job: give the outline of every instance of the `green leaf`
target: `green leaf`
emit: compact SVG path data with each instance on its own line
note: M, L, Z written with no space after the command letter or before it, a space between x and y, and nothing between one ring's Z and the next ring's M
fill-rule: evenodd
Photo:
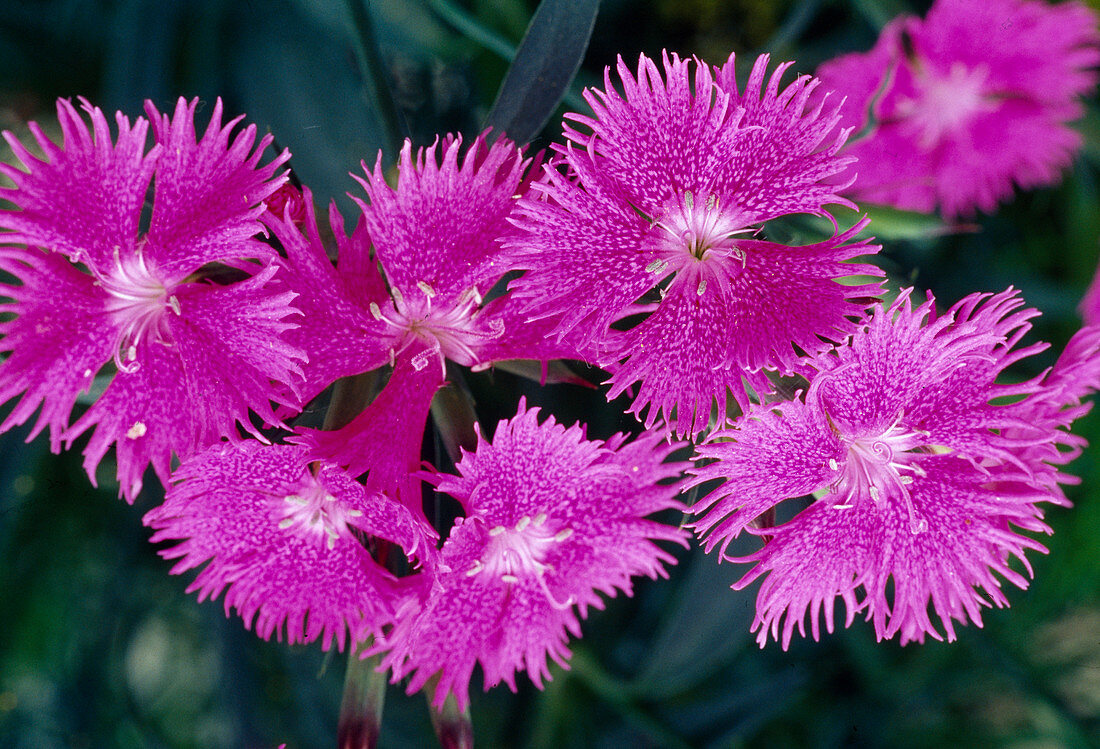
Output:
M581 63L589 41L599 6L599 0L543 0L533 17L486 122L486 126L505 133L517 143L528 143L541 131L563 98Z

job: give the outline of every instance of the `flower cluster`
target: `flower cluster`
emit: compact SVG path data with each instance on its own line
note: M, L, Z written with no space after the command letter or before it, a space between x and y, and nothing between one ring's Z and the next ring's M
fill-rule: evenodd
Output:
M219 101L201 138L195 131L196 100L111 128L99 108L60 101L61 146L31 125L41 158L6 134L24 168L0 166L15 185L0 190L0 267L7 275L0 402L16 400L0 432L38 415L31 437L48 427L54 451L93 430L84 452L89 477L113 444L121 496L134 502L149 466L167 488L164 502L144 516L176 573L199 569L188 590L223 601L260 635L377 655L394 680L465 708L476 666L487 688L525 672L538 687L567 662L582 619L641 575L661 578L690 533L653 517L688 512L707 551L727 548L743 531L764 538L763 547L733 560L753 565L734 588L760 580L755 629L787 646L795 632L833 630L836 598L871 621L879 638L953 638L956 622L981 624L981 607L1008 605L1001 579L1026 588L1026 550L1042 551L1043 503L1066 504L1063 468L1085 445L1068 430L1100 383L1100 334L1083 329L1049 372L1006 385L1004 371L1044 347L1021 342L1034 315L1014 290L969 296L939 315L932 295L918 305L910 288L885 303L866 218L843 230L829 211L856 196L955 215L994 204L1011 185L1047 181L1077 143L1064 123L1094 76L1096 30L1052 31L1093 17L1073 3L1040 11L1036 2L1000 0L1030 42L1007 49L995 37L960 52L961 27L986 12L940 0L925 21L898 19L869 57L847 57L783 84L789 66L758 57L740 88L732 54L722 67L669 54L606 72L602 88L585 92L592 114L568 114L562 141L545 164L505 138L448 136L421 150L405 142L392 185L381 156L359 176L351 231L334 204L322 228L308 187L298 192L279 171L289 154L262 161L271 139L223 120ZM486 437L476 423L451 475L420 462L429 413L441 431L462 426L432 400L457 377L512 359L580 359L606 369L609 400L629 390L644 434L594 440L525 404ZM1038 152L976 170L970 141L996 128L1037 142ZM775 221L794 213L826 217L836 231L799 246L776 241ZM295 421L320 395L372 385L359 404L335 395L325 429ZM1049 36L1072 75L1048 80L1030 70ZM452 523L425 507L425 484L457 500L461 515ZM98 381L104 392L74 421L76 398ZM776 507L800 504L791 521L769 528ZM688 485L708 491L691 509L677 497ZM671 456L688 445L672 438L695 440L695 464ZM840 78L857 86L859 95L836 96ZM896 149L906 168L875 156ZM147 230L141 228L146 194L153 195ZM846 143L870 121L871 135ZM793 398L778 384L801 382Z

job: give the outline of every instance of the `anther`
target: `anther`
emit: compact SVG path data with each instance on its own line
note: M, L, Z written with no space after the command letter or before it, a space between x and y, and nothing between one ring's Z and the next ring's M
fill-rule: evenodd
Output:
M529 516L525 516L517 522L515 527L517 531L522 531L531 524L531 519Z
M560 542L565 540L572 536L574 532L572 528L567 528L560 531L553 537L555 541Z

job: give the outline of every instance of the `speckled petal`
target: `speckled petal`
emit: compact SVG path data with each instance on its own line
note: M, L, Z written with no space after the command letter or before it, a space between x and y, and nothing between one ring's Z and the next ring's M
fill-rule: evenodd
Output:
M278 274L279 284L295 294L293 305L301 314L292 318L295 325L283 334L285 340L306 354L307 361L303 366L306 382L300 386L299 406L303 406L337 379L376 369L388 361L395 341L384 333L383 326L370 315L370 303L383 304L390 298L375 263L368 262L370 239L363 224L349 237L343 233L343 222L334 203L329 210L330 221L337 240L340 266L338 271L329 259L320 237L311 192L304 190L304 235L295 222L267 216L267 221L288 255L280 263L284 270Z
M104 292L93 284L92 277L79 271L61 255L29 249L6 248L0 251L0 268L18 278L20 285L0 285L0 293L14 301L0 309L18 316L0 323L0 350L12 352L0 365L0 403L22 396L0 426L2 432L23 423L42 407L29 438L33 438L48 424L52 448L57 452L78 393L88 390L97 371L113 355L117 333L106 314Z
M163 150L157 164L153 211L145 252L168 277L179 280L208 262L246 258L270 258L275 255L269 246L251 239L263 229L258 220L264 210L262 202L286 180L286 175L274 176L276 171L290 156L285 151L264 165L259 163L273 136L266 135L256 144L256 125L249 125L232 137L232 131L243 115L222 126L222 102L216 99L207 129L201 138L197 138L194 120L199 101L180 98L171 117L160 114L151 101L145 104L157 141Z
M280 425L269 402L279 393L270 380L288 383L300 378L296 360L301 355L279 337L289 324L282 320L292 314L289 295L264 287L276 269L272 266L247 280L226 288L207 284L185 284L176 290L181 314L166 311L166 341L151 340L137 346L134 372L119 371L106 391L62 437L69 443L94 425L95 431L85 451L85 468L93 479L99 462L113 443L117 445L118 473L122 494L131 502L141 488L141 476L151 463L163 483L168 479L171 453L185 457L222 438L239 439L238 425L256 434L248 412L255 412L266 424Z
M840 441L821 414L797 400L778 404L753 406L732 428L713 433L707 443L697 448L697 460L708 461L693 469L687 486L694 487L717 479L724 481L692 507L693 514L704 515L692 524L708 553L716 546L721 545L720 553L724 555L729 544L755 519L786 499L806 496L826 485L835 474L828 461L839 456L842 448Z
M393 669L394 681L409 675L410 694L438 675L433 702L439 708L450 693L465 708L474 665L481 664L486 689L502 681L515 691L517 673L525 670L537 687L549 679L548 658L567 668L569 634L580 636L576 605L583 619L590 607L602 608L601 594L631 593L631 578L636 575L663 576L673 557L652 542L657 539L683 543L683 530L644 519L645 515L667 508L683 509L675 497L682 464L664 461L673 448L652 434L627 447L621 434L604 443L587 441L581 427L566 428L549 419L539 425L536 409L526 410L522 401L516 418L499 423L490 443L479 436L477 450L458 461L459 476L440 475L433 478L439 489L459 499L469 516L458 520L443 548L440 574L422 596L408 599L397 614L395 626L375 650L386 651L384 664Z
M390 621L399 590L397 579L373 560L357 534L363 533L397 542L412 556L433 550L431 529L399 504L365 490L333 466L321 465L311 473L303 447L263 446L253 440L236 445L216 445L183 463L175 473L164 504L146 514L144 523L156 530L151 541L181 541L159 553L167 559L178 559L171 572L176 575L205 564L187 591L198 591L200 601L225 591L225 614L236 608L248 629L254 626L259 637L282 639L284 630L288 644L307 643L321 637L324 650L335 640L338 649L361 640Z
M732 198L748 220L753 223L792 213L823 214L825 204L855 205L838 194L838 186L832 178L856 160L850 155L837 155L851 130L838 127L840 97L824 95L813 105L810 98L821 81L808 75L800 75L780 92L780 81L793 62L780 63L764 83L770 55L761 55L754 63L743 93L738 92L734 55L732 53L717 75L717 85L731 95L730 105L743 107L736 152L718 173L720 177L715 192Z
M487 148L483 135L474 140L459 163L462 141L458 137L417 152L414 159L411 143L407 141L400 155L398 185L395 191L387 184L380 159L364 179L357 178L367 192L369 204L361 204L375 251L390 283L408 297L418 293L418 284L426 284L437 296L437 304L444 304L475 286L483 294L508 270L495 259L499 252L498 239L510 230L507 220L515 205L515 197L528 162L514 144L503 137Z
M3 135L28 172L0 163L0 172L15 182L15 188L0 188L0 197L12 201L21 211L0 210L0 227L15 233L0 236L7 243L24 243L63 253L71 259L105 267L112 263L116 252L129 253L134 249L142 206L161 149L157 146L145 154L148 123L140 117L132 124L120 113L116 115L118 138L113 144L110 129L103 112L81 98L80 103L92 122L91 130L69 100L59 99L56 107L64 141L60 147L48 139L34 122L29 126L46 160L33 156L10 132Z

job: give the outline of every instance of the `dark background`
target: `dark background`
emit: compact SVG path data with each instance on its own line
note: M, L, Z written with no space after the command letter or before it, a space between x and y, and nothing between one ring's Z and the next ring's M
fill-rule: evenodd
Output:
M471 713L480 746L812 746L1007 746L1029 749L1100 744L1100 468L1092 452L1070 467L1083 483L1070 491L1075 509L1050 508L1050 556L1031 555L1036 577L1030 591L1009 590L1012 608L987 612L985 628L962 627L956 643L876 644L871 626L861 621L816 643L797 639L786 653L773 644L760 651L748 631L755 591L729 591L741 571L695 552L683 553L671 581L641 581L633 600L620 597L590 616L568 672L552 667L554 678L542 694L525 682L516 696L502 686L482 695L476 673ZM139 519L159 501L154 481L133 507L117 500L108 459L97 491L82 474L78 449L57 457L19 430L0 437L0 747L332 747L345 662L342 655L260 641L217 603L198 604L155 552ZM394 136L381 118L344 0L0 0L0 126L25 137L28 118L55 130L54 98L83 95L106 110L137 116L147 97L164 110L180 95L224 98L229 114L244 113L295 154L290 164L322 202L356 188L347 173L383 148L392 160ZM945 305L971 292L1017 286L1044 313L1033 336L1055 345L1012 374L1023 378L1049 365L1080 322L1074 310L1096 267L1100 221L1097 180L1100 163L1100 121L1094 99L1082 124L1088 144L1061 185L1022 195L963 234L945 234L926 222L884 215L874 226L892 282L933 289ZM657 55L665 48L720 63L736 49L743 75L761 50L807 73L836 53L869 49L881 25L902 10L923 12L928 4L863 0L606 0L570 102L575 109L580 85L597 82L616 56ZM536 3L526 0L386 0L371 4L383 79L389 82L408 133L425 145L440 131L478 132ZM500 371L466 378L486 423L513 413L520 393L566 421L583 418L596 438L636 425L604 404L601 393L563 384L543 388ZM424 700L390 687L381 746L425 746L433 743ZM1090 416L1076 430L1097 442L1100 424ZM541 146L557 135L560 119L553 118Z

